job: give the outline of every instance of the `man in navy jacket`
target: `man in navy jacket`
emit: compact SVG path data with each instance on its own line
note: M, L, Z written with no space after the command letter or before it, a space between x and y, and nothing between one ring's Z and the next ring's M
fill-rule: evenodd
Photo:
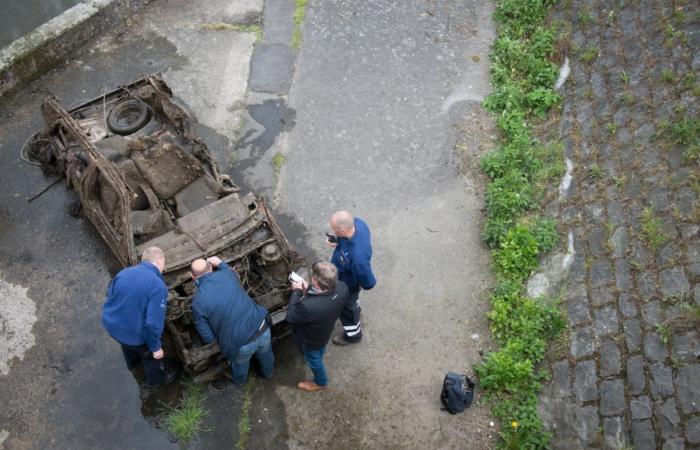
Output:
M302 381L298 383L297 388L307 391L312 392L324 389L328 382L327 374L323 361L323 357L335 323L348 300L348 290L344 282L338 280L337 268L331 263L324 261L320 261L312 264L311 287L305 282L292 282L292 288L293 292L287 309L286 320L292 327L294 338L302 352L307 363L314 375L314 381Z
M331 261L338 269L339 279L345 283L349 290L349 298L346 306L341 313L340 318L344 331L342 335L334 336L332 342L337 345L346 345L361 342L362 332L360 315L361 311L359 297L360 289L369 290L375 286L376 280L370 264L372 255L371 238L369 229L366 223L345 210L341 210L334 213L330 219L330 226L337 237L337 242L327 241L334 250Z
M239 281L237 273L218 257L211 257L206 260L198 259L191 264L191 273L197 287L197 291L191 305L193 320L197 330L204 343L217 341L223 355L228 359L232 369L234 383L241 385L246 384L251 356L255 355L260 364L262 375L267 378L272 375L274 360L271 345L271 332L266 319L268 310L252 301Z
M160 248L150 246L143 253L141 262L137 265L121 270L110 283L103 310L103 325L113 339L120 343L128 369L134 368L140 360L143 364L146 383L150 386L171 382L176 374L166 372L162 364L164 353L160 343L164 325L168 293L162 274L165 264L164 254Z

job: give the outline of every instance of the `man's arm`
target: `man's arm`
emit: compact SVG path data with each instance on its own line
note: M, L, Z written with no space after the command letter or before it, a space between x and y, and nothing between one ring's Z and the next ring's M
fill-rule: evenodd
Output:
M362 289L369 290L373 288L376 284L376 279L372 271L370 263L370 254L367 250L362 250L353 255L352 272Z
M203 342L206 344L210 343L216 340L216 337L208 322L207 317L201 309L195 297L191 305L191 309L193 320L195 327Z
M308 319L306 312L306 309L303 304L302 299L304 292L300 289L293 290L287 309L286 321L291 324L300 324L305 323Z
M160 352L162 358L161 337L164 326L168 292L163 282L159 283L153 283L148 294L147 303L145 325L145 334L146 344L151 352L155 354Z

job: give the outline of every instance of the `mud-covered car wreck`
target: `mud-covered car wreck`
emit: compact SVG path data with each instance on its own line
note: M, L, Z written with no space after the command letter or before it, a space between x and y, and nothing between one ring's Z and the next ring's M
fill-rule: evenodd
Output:
M159 75L152 75L67 110L53 97L47 97L42 104L44 128L31 142L29 153L40 162L44 171L65 177L66 185L77 192L83 211L123 266L135 264L145 248L159 246L166 254L166 266L163 274L169 289L168 307L163 342L165 352L180 361L185 371L202 381L219 375L225 366L216 343L203 345L194 327L189 307L195 288L189 274L189 263L196 258L217 255L236 269L250 296L270 311L273 322L273 333L281 327L289 297L287 278L290 270L300 264L300 257L290 246L264 202L251 193L243 195L229 177L221 173L208 148L193 132L193 123L184 110L173 102L171 91Z

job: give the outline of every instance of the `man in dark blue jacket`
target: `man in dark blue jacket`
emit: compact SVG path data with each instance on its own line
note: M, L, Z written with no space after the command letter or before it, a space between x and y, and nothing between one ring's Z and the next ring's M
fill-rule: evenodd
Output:
M340 318L344 331L342 335L334 336L332 342L337 345L346 345L359 342L362 338L362 332L360 315L361 311L359 297L360 289L369 290L375 286L376 280L371 267L372 250L370 232L366 223L345 210L340 210L331 215L330 226L337 237L337 242L332 242L330 237L328 243L334 250L331 261L337 268L339 273L339 279L345 283L349 290L349 298L346 306L341 313Z
M302 381L297 384L299 389L312 392L324 389L329 381L323 361L324 353L335 323L348 300L348 290L345 284L338 280L337 268L331 263L324 261L313 263L311 277L311 287L305 282L292 282L292 288L293 292L287 309L286 320L292 327L294 338L302 352L306 361L314 375L314 381Z
M171 382L176 374L166 372L162 364L164 354L161 344L161 337L164 326L168 292L161 273L165 266L165 259L162 250L156 247L150 247L143 252L141 264L121 270L110 284L103 309L103 325L113 339L120 343L127 366L132 369L141 361L144 366L145 379L148 387Z
M266 319L268 310L252 301L240 283L237 273L218 257L211 257L206 260L200 259L194 261L191 266L191 272L197 288L191 307L194 324L204 343L217 341L223 355L228 359L232 369L234 383L241 385L246 384L251 356L255 355L260 364L262 374L266 379L272 375L274 360L271 345L271 333Z

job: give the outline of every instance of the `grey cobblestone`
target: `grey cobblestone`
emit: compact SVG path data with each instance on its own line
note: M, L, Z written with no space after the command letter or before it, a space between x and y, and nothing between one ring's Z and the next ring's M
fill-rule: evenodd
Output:
M600 414L603 416L613 416L621 414L625 409L625 403L624 386L621 379L615 379L613 380L602 380L600 387Z
M680 334L675 334L673 338L673 352L675 357L680 361L686 363L696 362L700 354L700 341L697 333L694 329Z
M618 375L621 370L621 356L619 346L616 341L606 341L601 344L600 349L600 376L604 377Z
M554 391L554 395L559 398L563 398L571 396L571 384L570 377L571 373L569 361L564 360L556 363L553 368L552 373L552 379Z
M630 319L623 322L624 333L627 351L631 353L639 350L641 346L641 328L640 323L638 319Z
M617 3L610 0L573 0L555 7L563 22L572 21L577 50L569 54L573 77L563 90L565 118L559 127L570 131L567 155L575 165L573 188L558 209L560 216L574 227L576 255L567 283L579 291L575 301L568 293L566 298L572 354L558 358L547 394L562 402L569 391L576 401L571 415L553 414L555 434L552 448L619 449L633 446L634 450L700 448L700 332L694 322L688 322L687 305L700 306L700 224L696 162L686 158L687 146L657 135L662 120L669 124L682 117L696 117L700 111L700 96L680 77L689 73L700 79L700 25L697 2L665 2L658 0ZM644 235L644 210L652 205L667 242L655 250ZM584 63L579 59L588 45L597 47L597 57ZM602 169L598 179L590 177L589 169L594 165ZM677 77L673 83L662 80L667 69ZM581 19L590 12L590 22ZM609 124L618 125L612 134Z
M686 424L685 431L685 435L687 439L690 444L700 444L700 416L689 418Z
M629 318L637 316L638 312L637 303L636 297L632 297L629 293L620 293L618 299L618 307L624 318Z
M594 320L592 326L596 337L599 339L605 336L616 335L620 332L620 327L615 309L609 306L598 309L594 311Z
M641 307L642 313L642 317L646 325L650 327L653 327L662 322L660 303L657 301L653 301L645 304Z
M629 394L632 395L637 395L643 392L646 386L646 380L644 370L644 361L642 355L635 355L627 359L627 367L626 371Z
M656 363L649 366L650 381L650 385L652 396L656 399L658 399L672 395L674 387L671 368L660 363Z
M688 414L700 412L700 381L700 364L693 364L681 368L678 372L676 380L676 394L683 414Z
M652 417L652 403L650 399L646 396L641 396L641 397L630 399L630 410L631 418L635 420L646 419Z
M681 432L680 427L681 419L677 409L675 401L672 397L654 407L657 430L663 439L667 439L673 437L677 437Z
M575 369L574 389L577 401L580 403L598 399L598 392L595 361L591 360L577 362Z
M660 290L664 297L669 298L682 295L690 291L690 285L687 277L682 267L676 267L662 271L660 275L661 281Z
M571 353L574 358L578 359L582 357L593 355L595 345L593 329L591 327L587 327L574 331L571 335Z
M605 417L603 423L603 434L605 444L608 448L615 449L621 449L627 447L629 444L629 440L627 436L624 420L622 417Z
M632 421L631 430L631 437L635 450L656 450L655 435L651 420L647 419L648 420L636 421Z
M671 438L664 442L663 447L662 445L662 450L684 450L685 448L684 442L685 442L683 438L679 438L675 437Z
M644 354L647 359L653 362L659 362L665 360L668 354L666 347L657 333L652 333L647 335L644 339Z

